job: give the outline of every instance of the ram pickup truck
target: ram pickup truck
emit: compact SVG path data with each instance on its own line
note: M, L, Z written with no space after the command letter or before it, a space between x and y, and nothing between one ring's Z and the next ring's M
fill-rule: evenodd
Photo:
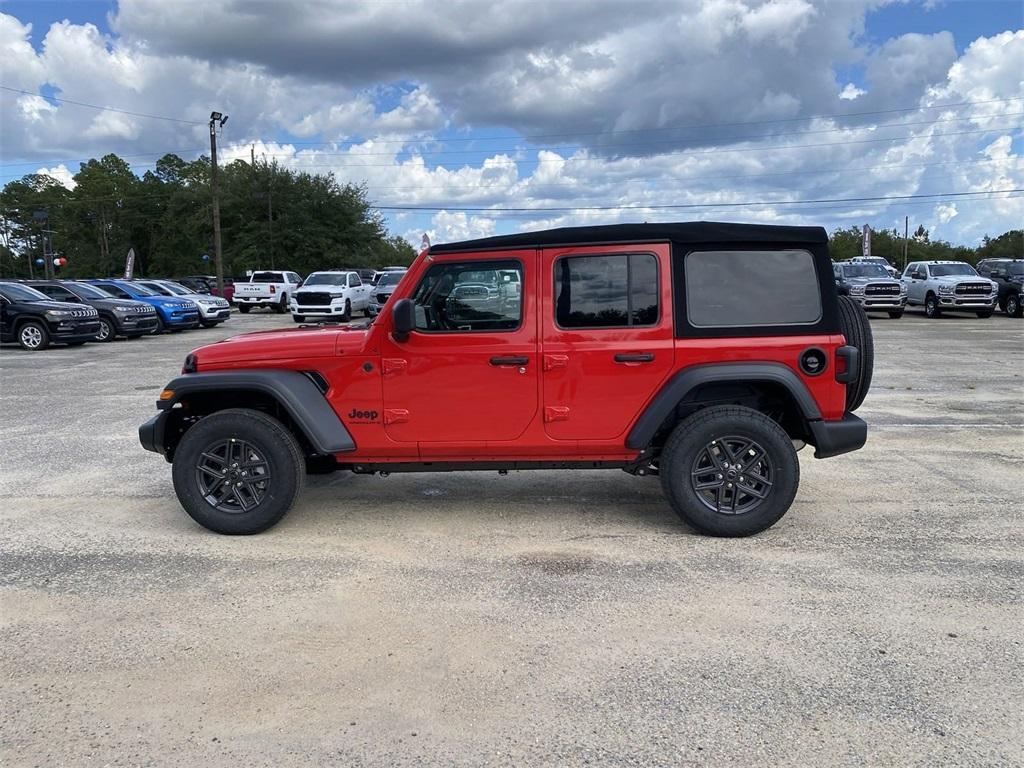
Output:
M247 313L254 307L266 307L283 314L288 309L289 301L293 293L303 282L299 274L289 271L259 270L253 272L248 283L236 283L233 300L238 306L241 313Z
M346 322L350 320L354 311L360 311L369 317L370 294L371 286L363 282L358 272L346 270L314 272L308 276L301 288L295 290L289 303L289 308L295 322L302 323L309 317L329 318Z

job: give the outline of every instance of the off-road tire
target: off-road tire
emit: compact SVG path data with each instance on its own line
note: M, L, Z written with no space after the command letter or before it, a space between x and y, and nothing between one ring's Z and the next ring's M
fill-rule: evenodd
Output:
M901 319L904 313L903 309L898 311L889 311L888 316L892 319Z
M1022 311L1024 311L1024 306L1022 306L1019 294L1011 294L1007 296L1004 312L1009 316L1018 318L1022 317Z
M855 301L848 297L840 296L838 300L840 327L848 345L856 347L859 352L859 368L856 380L846 385L846 410L850 412L855 411L863 402L869 390L873 374L873 338L870 323L865 312Z
M41 322L30 320L19 326L17 333L17 339L20 346L27 351L40 351L46 349L50 343L50 337L47 329Z
M101 327L95 338L95 342L105 343L114 341L116 334L116 325L109 319L104 317L100 317L99 320Z
M246 304L239 304L238 309L241 314L247 314L250 312L251 306Z
M304 323L306 319L305 316L299 315L292 315L293 319L295 323Z
M262 532L279 522L292 506L301 489L305 470L304 458L295 436L279 421L261 412L249 409L227 409L205 417L185 432L174 454L172 474L176 494L185 511L199 524L217 533L233 535L248 535ZM206 499L200 486L201 473L198 467L201 457L219 443L232 440L243 441L257 450L269 472L270 477L262 496L251 510L231 512L219 509Z
M660 456L659 473L664 492L676 514L690 526L704 534L727 537L749 536L765 530L777 522L789 509L795 497L799 483L799 463L792 440L778 424L762 413L742 406L714 406L697 412L680 422L671 433ZM751 440L763 452L770 484L765 497L756 502L753 508L746 512L728 513L711 509L695 487L698 479L694 468L714 441L719 444L737 446L732 440ZM737 456L734 462L741 465L746 461L757 461L756 454L752 460L743 450L743 456ZM738 474L733 479L734 483L742 476L749 483L750 477ZM728 478L723 476L720 480L724 484Z
M925 300L924 307L926 318L935 319L942 317L942 310L937 298L934 294L928 294Z
M991 318L993 314L992 309L987 311L980 311L976 312L977 317L981 319L986 319Z

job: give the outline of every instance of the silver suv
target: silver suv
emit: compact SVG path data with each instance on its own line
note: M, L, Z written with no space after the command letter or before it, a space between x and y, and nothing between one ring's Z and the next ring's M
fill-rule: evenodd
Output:
M976 313L978 317L987 318L992 315L998 299L998 285L989 279L981 277L972 266L964 262L952 261L929 261L909 263L901 279L908 289L908 304L912 306L923 306L928 317L935 318L948 311Z
M833 267L837 289L840 295L846 295L858 303L866 311L886 311L893 320L899 318L903 315L907 300L907 287L899 281L889 276L888 271L880 264L864 261L836 262Z

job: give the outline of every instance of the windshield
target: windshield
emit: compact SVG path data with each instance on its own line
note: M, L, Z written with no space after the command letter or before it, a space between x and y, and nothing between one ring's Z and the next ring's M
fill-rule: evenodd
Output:
M859 260L867 263L883 265L888 265L888 261L882 257L863 257Z
M131 283L129 288L124 289L130 293L133 292L139 295L148 296L157 296L161 294L145 286L138 283Z
M888 273L882 266L872 263L857 263L859 264L843 265L841 268L844 277L851 278L862 278L889 277Z
M313 285L326 285L343 286L347 284L347 274L343 273L320 272L311 274L302 285L306 286Z
M5 295L12 301L32 302L41 301L52 301L49 297L35 289L27 286L10 283L1 283L0 287Z
M1024 263L1011 263L1005 265L1005 268L1010 275L1024 275Z
M172 295L191 295L195 292L178 283L169 281L165 281L159 284L159 285L167 289Z
M256 283L271 283L284 282L281 273L269 272L257 272L252 275L251 282Z
M152 291L156 295L170 296L174 294L172 292L169 288L157 283L135 283L136 287L144 288Z
M94 299L107 299L112 296L108 293L88 284L76 283L71 284L61 284L68 290L81 298Z
M392 286L397 285L404 276L405 273L385 273L380 276L377 284L379 287Z
M938 264L929 266L933 277L956 276L977 276L977 272L969 265L965 263L956 263L952 264Z

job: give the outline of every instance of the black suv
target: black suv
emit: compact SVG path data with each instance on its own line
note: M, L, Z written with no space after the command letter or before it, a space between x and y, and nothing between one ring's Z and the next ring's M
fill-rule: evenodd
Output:
M65 303L54 301L44 294L26 285L12 282L0 282L0 342L18 342L25 350L34 351L45 349L51 342L79 345L94 339L101 329L97 310L90 306L70 306Z
M1024 290L1024 259L985 259L978 263L977 269L980 274L998 284L998 306L1009 316L1019 318L1024 316L1024 309L1021 302L1021 294Z
M68 303L89 305L96 309L99 315L100 328L95 340L101 342L108 342L119 336L134 338L155 332L158 325L156 310L144 302L116 298L89 284L70 281L29 281L25 283L55 301Z

